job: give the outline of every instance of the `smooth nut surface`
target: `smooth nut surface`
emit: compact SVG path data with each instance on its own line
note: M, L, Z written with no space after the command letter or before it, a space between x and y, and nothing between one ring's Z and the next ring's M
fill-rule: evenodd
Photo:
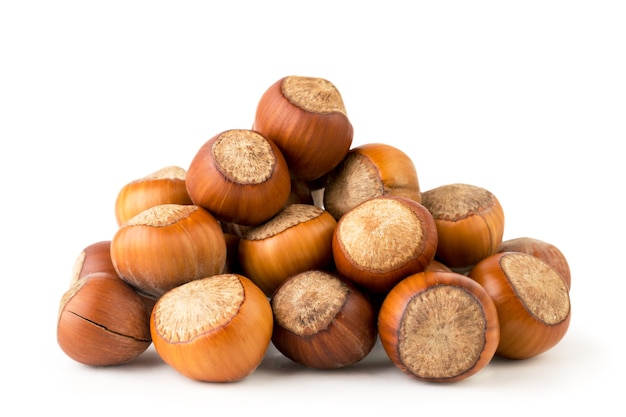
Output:
M117 230L111 242L111 257L116 270L121 278L143 293L155 297L159 297L172 288L192 280L221 273L225 268L227 251L225 238L219 223L209 212L195 205L187 205L166 204L149 208L135 216Z
M121 225L134 216L147 208L162 204L193 204L186 190L186 170L178 166L166 166L141 178L131 181L121 188L115 200L115 214L118 225Z
M271 219L263 224L247 230L240 241L238 251L240 265L245 275L252 280L270 297L279 285L291 276L312 269L326 269L332 267L333 260L332 247L332 239L337 222L328 212L317 206L305 204L291 204Z

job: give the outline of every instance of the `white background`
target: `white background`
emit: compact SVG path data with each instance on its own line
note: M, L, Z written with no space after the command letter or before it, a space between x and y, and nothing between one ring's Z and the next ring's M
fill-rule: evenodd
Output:
M484 1L380 2L315 1L144 2L128 1L3 1L0 6L0 118L2 194L2 369L2 406L12 410L11 415L29 415L37 409L73 415L208 415L245 410L284 416L307 412L408 414L477 412L488 415L609 410L622 412L624 286L623 153L620 143L626 136L626 13L620 1ZM354 144L385 142L401 148L414 159L422 190L452 182L474 183L495 193L506 211L505 238L530 236L556 244L568 258L572 272L572 320L568 333L555 348L534 359L518 362L495 360L476 375L456 384L428 384L413 380L392 366L379 345L364 361L348 369L328 372L304 370L271 349L260 367L244 381L231 384L198 383L184 378L162 363L152 348L128 366L97 370L77 364L63 354L56 342L56 317L60 298L68 286L75 257L89 243L110 239L115 231L113 202L121 186L167 165L187 166L198 148L210 137L226 129L251 127L257 100L270 84L287 74L325 77L339 87L355 130Z

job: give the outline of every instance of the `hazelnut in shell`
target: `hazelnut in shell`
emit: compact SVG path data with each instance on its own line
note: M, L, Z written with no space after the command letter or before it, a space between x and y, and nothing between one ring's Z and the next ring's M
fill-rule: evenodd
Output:
M293 175L298 179L309 182L318 179L330 171L344 158L351 146L353 138L353 127L348 117L342 97L338 89L329 81L322 78L291 75L281 78L269 87L259 100L252 129L261 133L276 143L281 150Z
M490 255L496 253L503 239L504 227L504 214L502 206L494 194L484 188L469 184L454 183L440 186L429 190L422 193L422 203L431 213L436 223L439 240L437 251L435 257L454 271L466 273L478 262Z
M115 215L118 226L122 224L137 214L146 209L153 206L163 204L193 204L187 192L185 183L186 173L185 169L178 166L167 166L156 171L142 178L129 182L120 189L115 202Z
M283 208L291 194L291 179L287 164L279 148L270 140L258 132L244 129L231 129L218 134L209 139L197 152L189 166L186 180L187 190L193 202L211 212L219 221L244 225L257 225L267 220L276 214Z
M421 202L421 195L417 173L414 164L408 155L401 150L391 145L380 143L368 143L351 149L343 160L327 175L323 197L324 206L337 220L350 209L370 198L386 195L400 196Z
M291 204L270 220L249 230L244 234L239 243L239 263L244 274L259 286L269 298L281 283L292 275L312 269L322 269L331 267L333 263L332 238L337 222L328 212L317 206L306 204Z
M385 293L402 279L411 274L423 271L434 258L438 239L435 223L429 211L421 204L408 198L393 196L381 196L367 200L348 211L339 219L333 235L332 247L334 262L339 273L359 286L373 293Z
M499 323L496 307L486 291L473 280L459 273L443 271L423 271L409 276L396 285L385 297L378 314L378 330L382 346L394 365L407 374L423 381L432 382L457 382L476 374L488 364L494 356L499 342Z
M135 359L149 347L151 343L149 324L150 311L135 290L117 276L106 272L94 272L75 281L63 295L60 304L57 326L57 341L60 347L67 356L80 363L91 366L108 366L121 365Z
M557 271L547 263L532 255L519 252L501 252L490 256L478 263L470 272L468 276L482 286L493 300L498 311L501 332L500 341L496 354L511 359L527 359L545 352L555 346L565 335L568 329L571 317L571 307L568 288L565 281Z
M251 374L259 365L271 341L273 318L269 301L260 289L246 277L236 274L221 274L189 282L171 290L162 296L155 305L150 318L150 329L155 349L164 362L183 375L193 380L213 382L232 382L240 380Z
M210 212L196 205L163 204L146 209L122 225L116 232L111 241L111 257L116 270L121 278L142 293L157 298L169 290L186 282L223 272L225 267L227 252L225 236L219 223Z
M349 366L362 360L373 348L377 338L376 317L376 309L365 294L334 273L320 270L311 270L294 275L281 284L270 301L274 317L274 329L272 339L274 346L288 358L307 367L321 369L335 369Z

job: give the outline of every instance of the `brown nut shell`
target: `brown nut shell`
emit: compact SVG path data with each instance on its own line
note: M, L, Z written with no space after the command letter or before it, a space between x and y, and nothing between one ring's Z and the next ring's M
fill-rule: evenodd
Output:
M378 330L382 346L394 365L404 372L420 380L431 382L455 382L468 378L481 370L492 360L499 342L499 325L496 307L486 291L472 279L454 272L438 271L423 271L409 276L396 285L387 295L383 302L378 315Z
M316 180L330 171L344 158L351 146L353 137L353 128L348 118L343 100L337 88L327 80L318 77L286 76L277 81L268 88L261 97L257 106L253 128L275 142L281 150L294 177L307 182Z
M227 252L225 237L220 224L206 209L193 205L164 204L145 210L128 221L117 230L111 242L111 256L116 270L121 278L142 293L158 298L172 288L195 279L222 273L225 267Z
M556 270L544 261L532 255L518 252L503 252L492 255L480 262L470 271L469 276L484 288L493 300L497 308L501 330L501 339L496 354L511 359L525 359L536 356L554 347L564 336L568 329L571 317L571 308L568 288L564 280Z
M377 338L376 309L366 295L334 273L318 270L313 270L297 274L282 283L270 301L274 316L274 329L272 339L274 346L288 358L307 367L321 369L335 369L350 366L365 358L373 348Z
M134 216L144 210L151 207L162 204L193 204L187 192L185 179L186 177L186 172L183 168L176 166L167 166L156 171L142 178L130 182L121 188L117 196L115 203L115 215L118 226L121 225Z
M430 212L418 202L403 197L391 196L382 196L367 200L344 214L339 220L334 232L332 245L334 261L338 272L359 286L372 292L383 293L388 291L403 278L411 274L423 271L434 258L437 245L437 230Z
M97 272L86 276L74 282L61 299L57 324L57 342L66 355L80 363L92 366L110 366L124 364L134 359L146 350L152 343L149 328L149 310L140 296L130 286L115 275L103 272Z
M331 267L333 263L332 244L332 238L337 222L328 212L314 205L302 204L291 204L269 221L247 231L239 242L239 262L244 275L248 277L260 287L268 297L272 296L273 292L281 283L292 275L312 269L322 269Z
M387 144L379 143L368 143L351 149L346 156L328 175L326 179L323 199L325 208L338 220L345 212L368 199L385 195L400 196L421 202L421 195L417 173L413 162L408 155L398 148Z
M221 274L193 281L173 289L161 297L155 305L150 320L150 329L156 351L165 362L184 376L196 380L214 382L229 382L241 380L251 374L259 365L271 341L273 318L269 301L260 289L246 277L236 274Z
M496 253L502 241L504 230L504 214L502 206L494 194L483 188L468 184L460 184L456 183L440 186L422 193L422 203L432 214L436 224L439 238L436 259L458 272L469 269L483 259L492 254Z
M211 212L219 221L244 225L257 225L269 219L282 209L291 195L291 178L287 164L279 148L270 140L258 132L244 129L234 129L225 131L212 137L197 151L187 171L187 190L193 202Z

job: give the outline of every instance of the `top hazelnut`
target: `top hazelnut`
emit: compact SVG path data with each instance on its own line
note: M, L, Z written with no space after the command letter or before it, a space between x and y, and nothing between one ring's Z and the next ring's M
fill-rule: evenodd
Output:
M283 153L293 176L304 181L312 181L320 178L331 170L344 158L351 146L353 138L353 127L349 120L341 94L331 82L323 78L296 76L286 76L277 81L267 89L258 102L253 128L275 142Z

